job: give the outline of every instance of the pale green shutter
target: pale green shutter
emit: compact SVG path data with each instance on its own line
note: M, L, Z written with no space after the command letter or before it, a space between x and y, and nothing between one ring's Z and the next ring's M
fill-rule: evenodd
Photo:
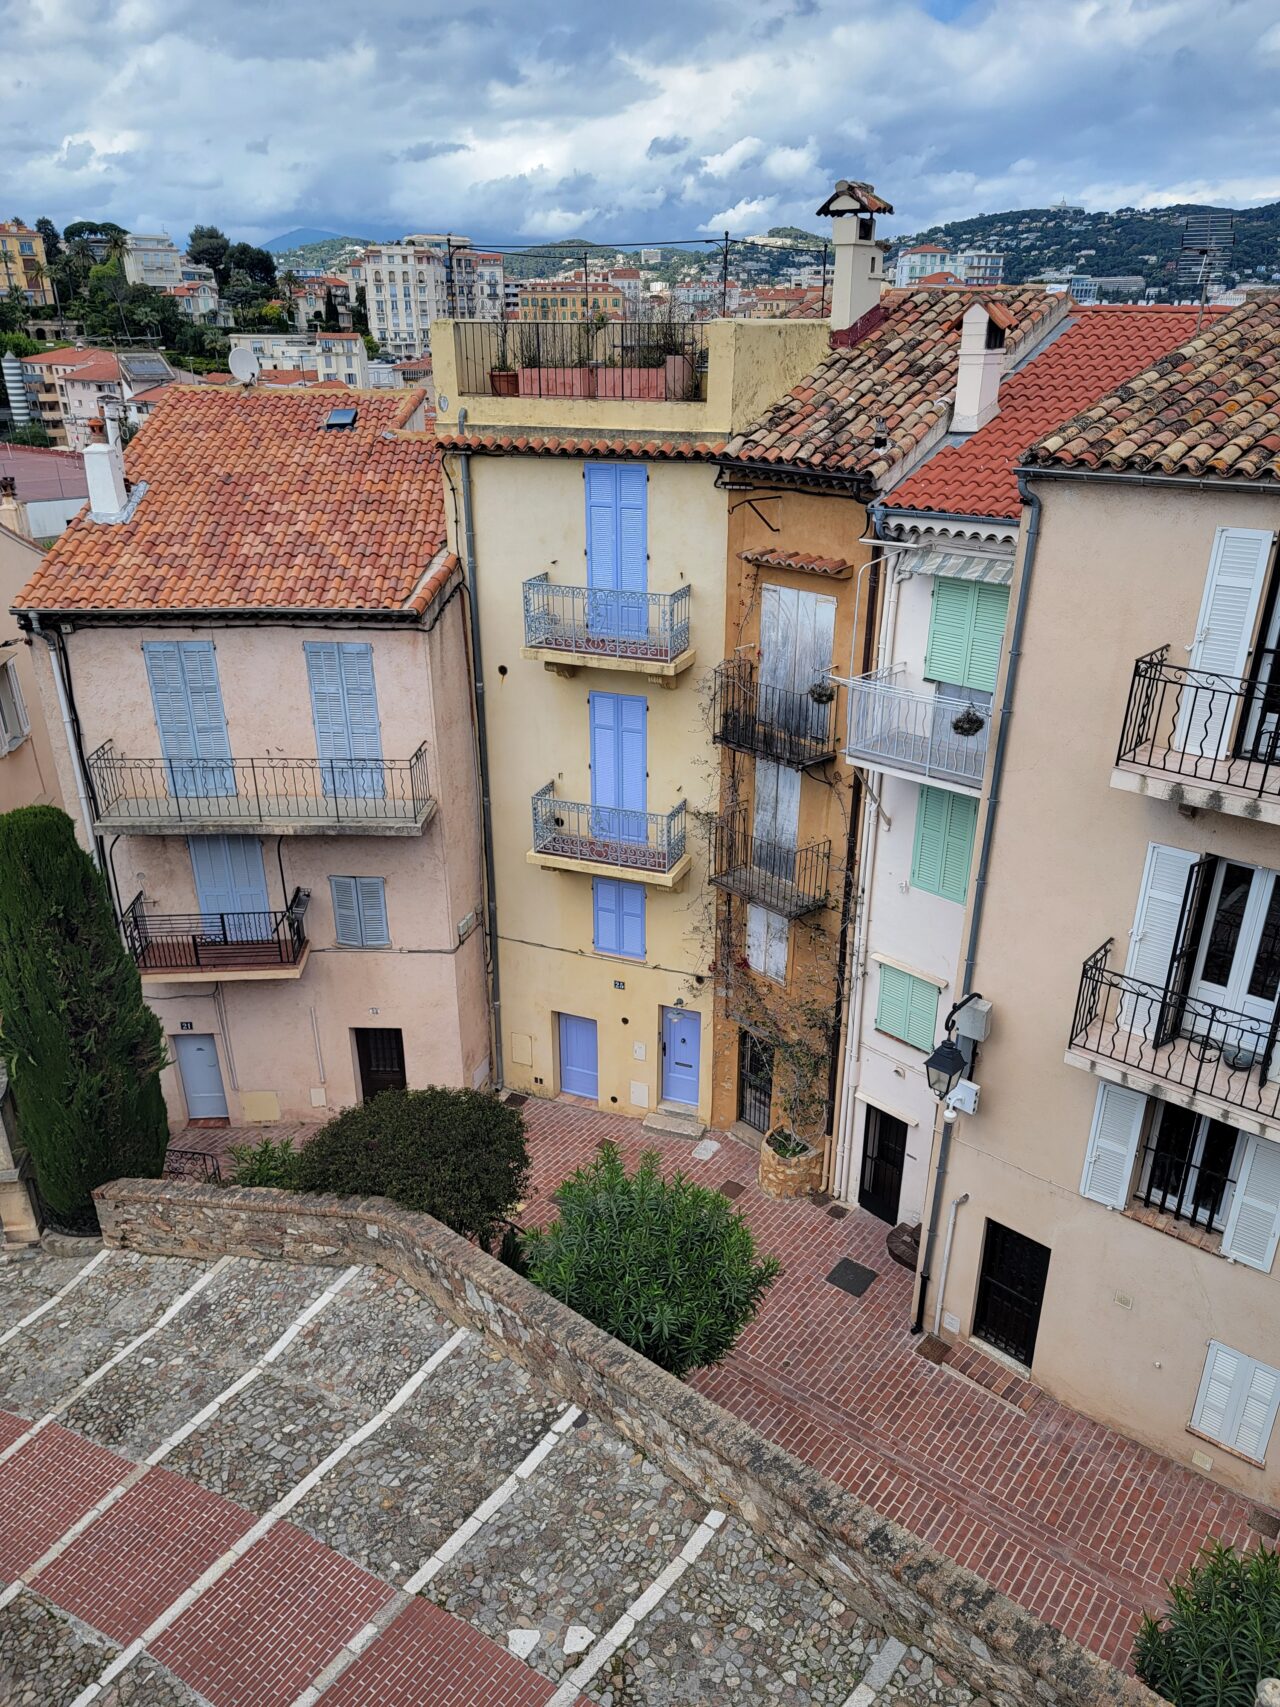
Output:
M995 689L1010 591L1002 586L939 577L935 578L925 668L927 679L989 692Z
M969 797L937 788L921 787L918 800L911 881L913 886L962 904L966 897L977 814L977 802Z
M951 792L948 797L949 808L943 849L940 894L962 905L966 899L977 817L977 800Z
M877 1029L901 1038L906 1036L908 1015L907 994L909 975L883 963L880 967L878 1000L875 1025Z
M935 986L893 966L881 964L875 1027L925 1051L932 1051L937 1017L938 991Z
M973 630L967 673L959 679L967 686L989 692L995 692L1009 599L1009 588L1002 586L980 583L975 586L976 595Z
M908 975L908 1031L905 1041L926 1052L931 1052L934 1046L937 1019L938 991L934 985Z

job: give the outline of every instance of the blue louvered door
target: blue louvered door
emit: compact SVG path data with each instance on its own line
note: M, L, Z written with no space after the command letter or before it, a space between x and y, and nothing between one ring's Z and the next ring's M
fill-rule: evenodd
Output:
M642 465L588 463L584 466L588 578L588 631L605 639L639 640L648 633L647 569L647 471Z
M326 797L381 799L386 791L371 646L363 643L310 642L304 645L311 696L317 749Z
M193 836L188 844L200 915L218 917L223 938L228 941L261 941L273 935L261 843L255 836Z
M143 651L170 794L178 798L235 795L236 789L213 644L208 641L144 642Z
M589 695L592 824L593 834L615 842L647 843L647 701L644 697L594 692Z

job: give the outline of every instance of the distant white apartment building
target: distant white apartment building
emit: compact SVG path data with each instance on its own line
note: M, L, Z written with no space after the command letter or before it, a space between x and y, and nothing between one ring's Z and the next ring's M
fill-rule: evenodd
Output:
M475 252L474 261L476 292L476 318L496 320L503 318L505 313L505 278L502 254Z
M347 269L353 290L363 287L370 331L382 347L398 357L416 356L428 348L430 324L437 318L502 318L505 311L505 286L500 257L477 254L467 238L446 234L410 234L397 243L369 246Z
M316 329L314 336L298 333L235 333L230 338L232 350L247 350L253 355L261 371L275 375L314 374L314 382L337 381L356 387L365 387L371 383L368 354L362 336L354 332Z
M123 261L125 276L130 284L141 284L160 289L169 289L188 282L184 277L185 257L167 234L130 233Z
M1003 278L1004 255L1000 252L972 250L952 251L940 245L927 244L916 246L900 253L895 264L894 284L900 288L906 287L939 273L952 273L962 284L977 286L999 285Z

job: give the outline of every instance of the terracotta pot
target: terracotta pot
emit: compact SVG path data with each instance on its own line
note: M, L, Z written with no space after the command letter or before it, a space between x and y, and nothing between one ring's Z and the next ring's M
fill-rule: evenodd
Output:
M595 370L585 366L564 367L520 368L519 373L519 395L538 397L592 397L596 395Z
M520 375L513 369L495 369L490 370L491 393L496 396L515 396L519 394L520 386Z
M597 397L617 399L662 400L668 395L665 367L602 367L596 373Z
M767 1138L761 1146L758 1169L758 1183L766 1194L775 1198L794 1198L808 1195L821 1189L823 1169L823 1152L821 1148L807 1145L801 1154L794 1156L780 1156Z

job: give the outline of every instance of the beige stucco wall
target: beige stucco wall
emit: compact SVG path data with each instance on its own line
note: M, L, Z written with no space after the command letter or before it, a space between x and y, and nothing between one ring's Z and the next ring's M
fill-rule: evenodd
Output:
M481 624L491 770L501 980L503 1071L508 1085L545 1096L559 1091L555 1015L564 1011L597 1021L600 1107L640 1115L660 1100L660 1007L681 1002L701 1013L700 1111L709 1115L711 1034L709 963L710 892L704 888L707 836L693 815L712 802L719 777L706 714L710 671L719 660L723 634L724 496L715 490L712 466L648 465L649 591L670 592L691 584L691 639L697 662L664 689L635 674L585 667L569 680L551 673L536 659L524 659L521 582L544 571L560 584L586 584L584 467L579 459L475 457L472 462L478 602ZM592 882L588 873L532 867L532 794L550 779L564 801L590 802L588 696L592 691L644 694L648 701L648 810L665 812L684 798L692 869L677 891L647 885L645 961L607 957L594 952Z
M29 643L9 610L22 586L38 568L42 555L39 548L0 525L0 647L0 662L13 659L30 726L29 737L8 754L0 757L0 812L31 804L63 805L62 796L46 721L45 708L37 685L35 654L46 650L43 641Z
M1211 1337L1280 1365L1280 1277L1235 1264L1080 1197L1079 1187L1096 1094L1094 1076L1064 1063L1082 961L1109 936L1115 939L1111 962L1122 969L1148 844L1156 841L1280 869L1280 829L1206 811L1185 815L1174 805L1115 789L1109 783L1134 659L1168 641L1174 663L1183 661L1194 630L1216 526L1280 527L1280 498L1043 481L1044 510L974 983L994 1005L992 1035L979 1061L980 1110L956 1124L944 1200L964 1194L944 1303L966 1333L971 1323L985 1220L991 1217L1051 1247L1052 1256L1034 1363L1035 1379L1071 1403L1185 1463L1203 1452L1213 1476L1258 1498L1280 1499L1280 1439L1273 1437L1265 1471L1186 1432Z
M408 1082L472 1085L488 1078L489 1043L481 929L474 923L460 942L458 927L482 902L474 758L464 644L464 604L455 597L434 632L323 626L77 628L67 643L87 752L109 737L125 756L157 756L160 752L141 646L144 640L214 638L231 750L236 759L264 756L313 757L316 749L302 643L310 639L366 640L372 645L384 758L406 760L425 739L435 815L420 835L387 837L323 833L260 837L271 905L282 908L298 885L313 892L305 924L312 951L299 979L188 984L145 979L144 990L172 1039L187 1023L216 1037L230 1118L316 1119L359 1098L352 1027L398 1027L403 1031ZM185 836L128 835L106 841L122 905L141 890L150 913L193 912L197 897ZM392 947L366 950L336 946L329 876L384 876ZM166 1096L175 1125L186 1118L179 1073L173 1065L165 1073ZM52 678L46 661L39 682L47 704L52 701Z

